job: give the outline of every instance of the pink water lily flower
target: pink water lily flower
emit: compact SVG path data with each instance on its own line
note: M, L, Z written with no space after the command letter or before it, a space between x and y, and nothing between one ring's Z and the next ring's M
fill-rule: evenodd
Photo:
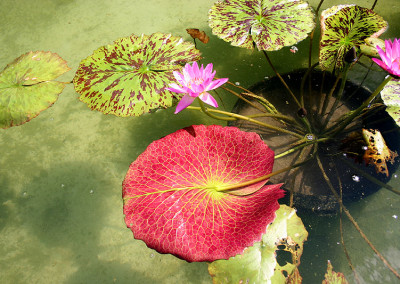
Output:
M212 63L208 64L204 70L203 64L199 69L197 62L193 62L193 65L188 64L187 63L183 69L183 73L177 72L179 71L174 71L173 74L180 85L174 83L170 84L170 87L165 89L173 92L185 94L176 107L175 114L179 112L191 104L195 99L197 97L204 102L214 107L218 107L218 104L214 98L207 92L219 87L228 81L228 78L217 79L213 81L216 72L212 70L213 68Z
M382 60L380 60L375 58L371 59L376 63L382 68L391 74L397 77L400 77L400 39L394 39L393 44L391 40L385 40L385 51L383 51L378 45L377 48L378 52Z

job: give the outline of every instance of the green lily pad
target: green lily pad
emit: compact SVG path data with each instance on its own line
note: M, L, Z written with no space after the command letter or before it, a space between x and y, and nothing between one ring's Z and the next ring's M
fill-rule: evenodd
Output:
M367 56L372 57L378 57L379 59L379 54L377 49L377 45L378 46L384 50L385 50L385 41L379 38L370 37L365 39L365 43L361 45L360 46L361 53Z
M355 5L340 5L329 8L323 11L321 15L321 29L320 52L319 58L321 69L326 70L334 66L335 68L340 69L344 66L344 56L348 51L354 47L358 50L360 46L365 44L365 40L370 37L374 38L378 37L386 30L388 25L386 21L372 10Z
M308 3L300 0L252 0L248 1L230 0L224 1L217 1L209 12L209 24L214 34L235 46L253 49L255 44L258 49L267 51L278 50L285 46L291 46L306 38L315 26L314 18L314 14Z
M175 94L165 89L170 83L175 82L173 71L180 70L184 64L201 59L200 52L195 48L193 43L185 42L181 38L161 33L155 33L151 35L137 36L133 35L115 40L114 44L101 47L94 51L92 55L81 61L80 65L73 80L75 89L80 95L80 100L88 105L91 109L100 111L106 114L112 114L123 117L132 116L138 116L156 109L171 107Z
M286 283L287 279L284 274L288 276L296 272L296 268L300 263L300 258L303 251L303 244L306 239L308 234L301 220L296 214L294 209L282 204L276 212L276 217L272 224L268 225L268 232L262 236L262 241L256 243L251 247L245 249L244 253L231 258L227 260L217 260L209 264L208 270L213 279L213 283L272 283ZM281 266L276 259L276 252L280 250L288 251L292 256L285 265ZM294 259L293 263L289 262Z
M31 52L22 55L6 66L0 74L0 128L6 128L23 124L35 117L42 111L48 108L58 99L58 95L63 91L66 83L62 82L52 81L70 69L61 57L54 53L41 51Z
M381 96L383 100L385 105L387 106L386 110L389 114L395 121L398 126L400 126L400 79L391 79L385 86L381 92Z

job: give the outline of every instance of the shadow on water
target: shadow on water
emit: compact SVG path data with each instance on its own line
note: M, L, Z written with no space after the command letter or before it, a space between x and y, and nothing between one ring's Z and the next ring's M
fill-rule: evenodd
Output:
M45 170L38 173L33 179L23 190L24 194L17 199L16 206L19 210L17 214L22 221L22 225L31 239L35 239L39 241L38 247L44 246L43 252L39 249L30 250L30 244L25 248L20 248L24 251L19 257L26 259L36 269L40 269L48 263L48 258L53 258L54 254L48 255L47 251L64 252L66 256L61 256L62 261L70 264L66 269L75 271L68 276L64 283L110 283L116 281L143 283L156 283L151 277L145 276L139 271L132 269L132 264L103 260L99 255L104 251L104 247L101 243L101 233L110 228L104 228L100 225L106 223L105 219L109 213L107 209L107 200L114 197L110 195L120 195L120 188L113 189L111 184L106 179L104 174L89 163L65 163L54 166L50 171ZM16 262L21 261L15 258Z
M10 209L7 205L8 202L13 198L13 194L9 188L9 184L7 180L4 176L0 175L0 226L0 232L5 227L10 214Z

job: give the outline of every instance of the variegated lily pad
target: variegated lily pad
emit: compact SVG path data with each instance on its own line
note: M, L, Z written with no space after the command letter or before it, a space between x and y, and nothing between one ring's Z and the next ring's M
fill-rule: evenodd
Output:
M174 82L173 71L178 70L186 63L200 59L200 53L192 43L185 42L180 38L169 34L156 33L139 36L133 35L115 40L114 44L101 47L94 51L92 55L81 61L73 82L76 90L81 95L79 99L87 104L91 109L100 111L106 114L112 114L123 117L130 116L138 116L156 109L170 107L175 94L165 89L170 83Z
M355 5L338 5L323 11L321 15L321 31L320 52L319 59L321 68L326 70L334 66L340 70L344 65L344 56L348 51L354 47L358 49L360 46L365 44L365 39L372 37L379 37L387 28L387 22L372 10Z
M387 107L386 110L389 114L395 121L398 126L400 126L400 79L392 79L385 85L384 89L381 92L381 96L384 102Z
M307 238L308 234L301 220L296 214L294 209L282 204L276 212L276 217L274 221L268 228L268 232L262 236L261 242L257 242L253 246L248 248L241 254L226 260L217 260L211 263L208 268L210 274L213 278L213 283L288 283L287 277L295 273L298 280L300 277L297 270L303 250L303 244ZM292 257L285 265L281 266L276 259L276 253L280 248L291 253Z
M209 23L213 33L233 45L251 49L256 45L258 49L267 51L278 50L285 46L291 46L306 38L313 29L315 25L314 20L314 14L308 3L300 0L251 0L247 1L233 0L217 1L209 11Z
M7 128L25 123L38 115L42 111L48 108L58 99L58 96L63 90L66 84L62 82L52 81L70 69L65 61L55 53L40 51L33 52L31 51L19 57L9 64L5 68L0 74L0 128Z

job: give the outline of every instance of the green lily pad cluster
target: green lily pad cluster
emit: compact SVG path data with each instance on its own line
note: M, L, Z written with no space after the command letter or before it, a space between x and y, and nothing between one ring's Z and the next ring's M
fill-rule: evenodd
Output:
M73 80L75 89L80 95L79 99L92 109L122 117L137 116L159 109L172 106L180 96L165 89L175 81L172 73L181 69L183 65L200 59L200 53L194 45L170 34L155 33L150 35L131 36L118 39L112 44L98 48L92 55L82 60ZM209 24L214 34L236 46L267 51L278 50L283 47L293 45L306 38L315 27L315 15L308 3L301 0L228 0L216 2L209 12ZM65 61L55 54L43 52L30 52L18 58L0 73L1 106L0 111L0 127L5 128L23 123L38 115L40 111L53 104L66 84L52 80L69 70ZM343 56L354 47L368 48L368 54L374 54L375 50L368 44L386 30L388 23L371 10L354 5L338 5L323 11L321 19L320 66L324 70L334 67L339 69L343 67Z

